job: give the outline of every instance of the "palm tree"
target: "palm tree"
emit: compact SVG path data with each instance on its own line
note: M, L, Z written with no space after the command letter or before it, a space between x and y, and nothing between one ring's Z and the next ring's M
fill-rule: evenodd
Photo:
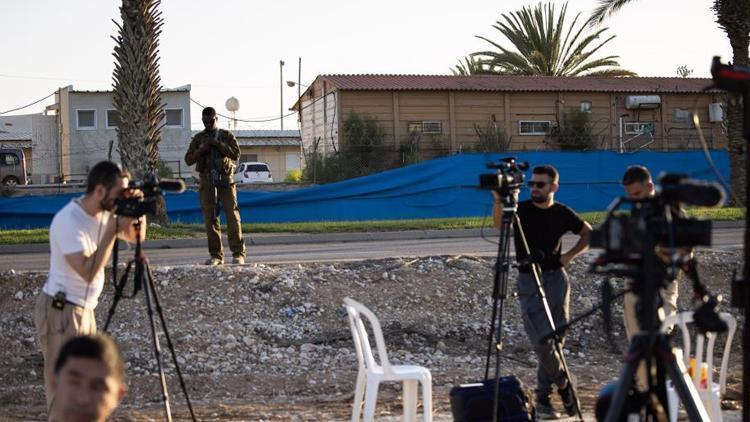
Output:
M750 2L746 0L715 0L712 8L716 15L718 24L726 33L729 39L732 50L734 65L748 66L748 54L750 43ZM728 151L730 163L731 179L731 187L736 197L745 198L746 178L746 170L745 143L742 136L742 106L740 96L736 94L727 93L727 119ZM599 24L626 4L631 0L599 0L599 5L592 14L590 21L592 25Z
M636 73L621 68L616 60L619 56L611 56L595 59L593 55L616 36L599 41L606 28L585 34L586 23L576 26L581 14L577 14L569 26L565 23L567 4L563 5L558 16L552 3L544 5L540 3L533 8L525 7L520 10L506 14L493 26L511 43L512 48L506 48L499 43L482 36L477 37L491 44L496 50L480 51L471 55L479 64L480 68L495 74L568 76L632 76Z
M113 101L120 118L118 129L118 147L123 167L132 173L133 178L140 180L149 173L156 174L159 163L159 143L161 139L161 123L164 117L164 113L161 101L161 89L158 59L158 40L163 22L160 11L156 11L161 0L123 0L120 9L122 24L115 22L119 32L118 37L112 37L116 43L113 54L116 60L113 76ZM157 219L166 219L166 213L162 202L157 213Z
M459 63L455 67L450 70L456 76L476 75L483 74L493 74L494 72L484 66L482 61L472 56L468 56L463 59L463 62L459 60Z

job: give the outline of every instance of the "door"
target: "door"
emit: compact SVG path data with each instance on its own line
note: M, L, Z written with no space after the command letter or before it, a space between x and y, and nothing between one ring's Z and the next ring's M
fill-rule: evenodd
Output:
M288 172L288 171L301 168L301 158L300 153L286 153L286 162L285 171Z

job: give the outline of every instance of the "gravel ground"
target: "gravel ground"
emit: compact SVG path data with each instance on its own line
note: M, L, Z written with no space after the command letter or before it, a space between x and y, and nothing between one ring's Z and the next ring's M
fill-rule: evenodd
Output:
M357 363L342 301L347 295L369 306L381 320L392 364L419 364L432 370L435 414L449 416L448 391L455 385L480 379L484 373L488 326L492 308L492 260L465 256L452 257L438 256L340 263L285 265L252 265L209 268L201 266L153 267L169 332L196 411L200 420L348 420ZM0 274L0 350L0 420L45 419L41 356L34 343L33 305L47 274L42 272L18 272L7 269ZM136 298L120 301L110 331L120 344L127 362L129 393L115 416L116 420L162 420L161 398L144 298L141 292ZM600 387L617 376L626 344L620 300L613 308L613 342L603 333L600 313L581 322L569 332L565 349L569 364L578 381L583 410L591 413ZM515 374L533 388L535 361L522 327L517 300L512 297L505 301L503 320L504 351L501 363L501 374ZM729 279L741 260L741 250L705 250L698 252L703 280L713 292L729 297ZM573 286L571 311L576 316L599 301L601 276L587 273L588 263L596 256L590 253L577 260L570 269ZM725 408L737 408L741 385L740 334L734 340ZM401 414L399 385L387 384L380 388L378 415L383 417ZM170 397L177 420L188 415L168 352L164 346ZM110 307L113 289L107 286L97 309L97 319L101 330ZM689 283L680 282L680 308L693 309ZM721 309L734 314L743 328L738 310L725 305ZM515 292L512 276L508 294Z

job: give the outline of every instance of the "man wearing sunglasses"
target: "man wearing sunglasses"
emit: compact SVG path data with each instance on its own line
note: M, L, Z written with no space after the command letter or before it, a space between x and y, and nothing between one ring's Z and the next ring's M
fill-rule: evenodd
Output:
M533 168L528 186L531 192L531 199L519 202L517 211L530 254L526 252L518 226L514 226L514 242L519 271L517 285L524 327L538 357L536 397L537 414L543 419L554 419L559 417L552 406L550 397L555 385L568 415L575 416L576 405L572 389L567 379L561 359L556 353L552 340L540 343L540 338L550 332L549 322L532 273L532 265L537 266L550 310L556 327L566 323L569 317L570 287L566 269L575 258L587 249L590 224L584 221L569 207L554 201L554 195L559 189L559 174L552 165L541 165ZM569 232L576 234L580 237L572 248L562 254L562 236ZM503 205L495 192L493 218L496 227L500 227Z

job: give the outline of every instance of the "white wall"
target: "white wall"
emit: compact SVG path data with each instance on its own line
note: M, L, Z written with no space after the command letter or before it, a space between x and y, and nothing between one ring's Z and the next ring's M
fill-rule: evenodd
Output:
M110 142L112 143L112 161L120 162L120 158L117 152L117 130L106 126L106 112L115 108L112 102L113 96L111 92L81 92L71 91L70 96L70 113L68 117L70 128L70 150L72 178L79 178L86 174L93 165L108 158ZM178 169L178 160L182 165L183 176L187 174L183 159L191 138L190 121L190 91L169 91L162 93L162 101L165 109L176 109L181 108L183 112L182 127L163 127L161 131L161 141L159 145L161 159L168 162L167 164L176 173ZM79 128L77 120L78 110L96 110L96 127L92 129Z

